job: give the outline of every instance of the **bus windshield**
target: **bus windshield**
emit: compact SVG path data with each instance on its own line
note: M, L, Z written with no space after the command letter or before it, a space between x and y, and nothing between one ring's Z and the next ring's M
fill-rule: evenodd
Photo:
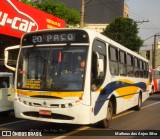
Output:
M61 91L82 91L84 82L86 60L88 48L87 46L79 46L75 45L77 46L62 46L54 47L38 47L34 46L29 48L22 48L21 51L19 59L17 74L17 88L20 89L25 89L29 90L30 89L34 90L47 91L52 90L52 91L56 90Z

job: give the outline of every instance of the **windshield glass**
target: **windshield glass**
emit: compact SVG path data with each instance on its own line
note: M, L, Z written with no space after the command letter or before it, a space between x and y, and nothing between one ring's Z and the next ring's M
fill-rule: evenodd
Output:
M85 71L86 59L88 47L84 46L67 46L63 47L40 47L22 48L21 53L19 60L17 78L17 88L20 89L44 90L51 90L68 91L76 90L78 91L83 90L84 79L85 75Z

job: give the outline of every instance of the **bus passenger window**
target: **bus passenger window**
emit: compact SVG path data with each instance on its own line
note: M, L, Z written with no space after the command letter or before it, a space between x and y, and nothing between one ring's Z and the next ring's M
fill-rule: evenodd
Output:
M133 71L134 70L133 65L133 56L132 56L128 54L127 55L127 70L128 76L133 77L134 76Z
M109 48L109 59L110 73L113 75L118 75L119 73L118 60L118 50L115 48L111 46Z
M134 57L134 75L135 77L139 77L139 62L138 58Z
M102 42L98 40L94 40L93 45L92 59L91 72L91 90L94 91L98 89L102 84L104 80L106 68L106 47L105 43Z
M127 75L126 72L127 67L126 66L126 53L123 51L119 51L119 69L120 71L119 72L121 76L126 76Z
M149 69L147 63L145 62L143 62L144 66L144 78L148 78L148 73Z
M0 77L0 88L9 88L9 77Z
M139 60L139 71L140 77L143 77L143 65L142 60Z

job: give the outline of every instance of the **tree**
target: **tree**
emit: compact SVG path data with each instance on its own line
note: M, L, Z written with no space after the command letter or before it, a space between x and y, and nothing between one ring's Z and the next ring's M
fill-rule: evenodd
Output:
M35 3L31 0L31 1L26 0L22 0L20 1L28 5L33 6L34 4Z
M74 26L78 24L79 24L80 20L80 13L77 11L73 9L67 7L64 3L60 2L56 2L52 0L47 0L44 2L35 3L32 1L28 2L27 0L20 0L24 3L34 7L45 12L53 15L63 19L65 20L67 25L71 25Z
M137 26L136 22L129 18L119 17L118 17L114 19L106 28L102 34L103 34L108 37L130 49L134 51L138 52L140 48L143 44L143 42L139 36L138 35L139 32Z

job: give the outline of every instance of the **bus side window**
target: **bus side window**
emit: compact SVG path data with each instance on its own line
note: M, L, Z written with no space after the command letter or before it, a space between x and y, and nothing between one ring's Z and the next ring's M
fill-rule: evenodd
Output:
M149 72L148 66L146 62L143 62L144 66L144 78L148 78L148 70Z
M129 54L127 54L127 70L128 76L133 77L134 76L133 72L134 74L133 61L133 56Z
M138 58L134 57L134 75L135 77L139 77L139 67L138 69L139 65L139 61Z
M0 77L0 88L9 88L9 77Z
M98 40L94 40L93 45L92 56L91 71L92 69L91 74L91 87L92 91L94 91L98 89L102 84L104 80L106 68L106 47L105 43L102 42Z
M111 75L119 75L118 59L118 51L115 47L111 46L109 46L109 63L110 71Z
M120 50L119 53L119 72L121 76L126 76L127 75L126 72L127 69L126 64L126 53L125 52Z
M139 73L141 78L143 78L143 61L141 60L139 60Z

